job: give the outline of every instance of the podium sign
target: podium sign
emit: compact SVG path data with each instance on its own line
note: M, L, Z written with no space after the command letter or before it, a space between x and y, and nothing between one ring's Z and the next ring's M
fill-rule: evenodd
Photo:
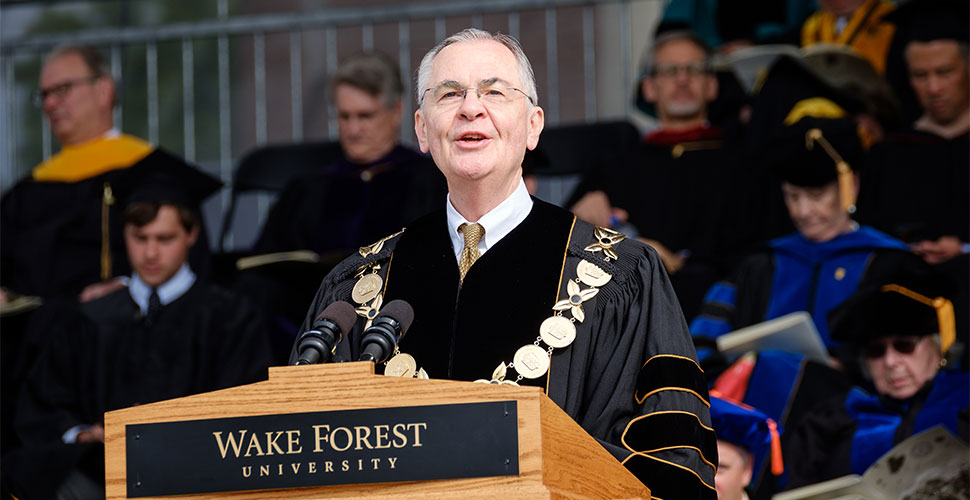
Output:
M339 363L333 364L270 368L267 381L108 412L105 416L105 479L107 500L137 497L164 500L174 494L185 500L262 500L269 498L292 500L491 500L495 498L564 499L574 500L651 498L650 491L603 447L538 388L440 380L408 379L374 374L374 363Z
M128 483L128 498L140 497L363 483L374 483L518 475L517 401L489 402L298 413L128 425L126 430Z

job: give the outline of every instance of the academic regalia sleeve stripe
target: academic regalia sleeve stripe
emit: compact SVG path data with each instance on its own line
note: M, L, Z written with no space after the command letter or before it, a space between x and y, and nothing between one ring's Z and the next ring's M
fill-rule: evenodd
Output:
M659 355L651 358L643 365L638 375L636 395L637 402L642 404L647 397L661 390L679 390L694 393L709 407L709 402L700 394L706 394L707 389L702 370L693 359L672 355Z
M684 387L662 387L648 393L641 398L638 391L636 398L637 404L643 404L643 402L651 396L666 391L679 391L691 394L695 396L704 404L709 407L710 403L699 393L693 390L682 388Z
M680 449L685 450L690 450L696 452L701 460L713 470L716 470L716 466L707 459L699 448L692 446L681 445L679 446L668 446L660 448L645 450L641 453L648 454L657 453L665 451L676 450Z
M656 457L647 454L635 453L625 459L623 465L638 477L643 479L645 485L651 489L651 494L663 498L679 498L716 499L716 492L715 488L702 479L695 471L681 465Z
M648 452L671 447L689 447L697 449L684 443L697 444L708 450L716 449L716 438L713 428L704 424L696 414L683 411L661 411L644 415L633 419L627 426L621 438L622 444L632 452ZM714 467L710 460L705 457L703 452L698 449L703 461Z

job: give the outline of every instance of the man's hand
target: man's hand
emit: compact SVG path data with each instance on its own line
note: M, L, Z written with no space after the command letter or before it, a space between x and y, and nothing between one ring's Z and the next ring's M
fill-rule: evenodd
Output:
M935 241L927 240L918 242L911 245L911 249L925 260L928 264L938 264L950 260L962 254L962 245L959 239L955 236L944 236Z
M113 279L111 280L95 283L87 286L82 290L78 297L80 302L88 302L100 298L117 290L125 286L122 281Z
M672 252L658 241L652 239L642 238L637 239L649 245L655 249L659 255L669 275L672 275L679 271L685 264L686 258L677 254Z
M98 423L93 425L89 429L79 432L76 437L76 443L84 443L99 442L104 443L104 428L102 424Z

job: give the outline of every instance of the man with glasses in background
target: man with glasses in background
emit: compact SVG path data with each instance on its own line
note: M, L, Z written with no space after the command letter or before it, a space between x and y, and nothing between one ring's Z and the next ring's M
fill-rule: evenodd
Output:
M718 96L718 81L711 64L711 49L696 35L687 31L670 31L659 35L644 57L638 96L655 105L659 127L647 134L613 169L592 173L576 191L586 193L571 207L578 216L605 227L625 220L635 228L640 238L655 248L661 257L688 321L694 316L702 301L704 293L728 268L722 257L736 250L743 238L739 227L750 227L750 220L744 225L727 223L740 216L732 205L738 191L734 186L743 187L737 151L722 131L708 122L708 107Z
M65 45L54 49L44 60L35 100L47 118L51 130L62 149L33 169L32 173L4 195L2 203L2 292L0 304L21 295L48 297L77 297L88 300L101 296L122 286L112 277L127 274L128 269L115 211L111 180L115 172L144 161L168 163L176 160L142 140L114 129L112 112L117 102L117 88L106 59L95 48L83 45ZM192 260L197 272L209 273L207 237L201 239L193 250Z
M361 317L336 348L335 359L358 360L365 319L376 317L382 304L401 299L413 306L414 321L383 368L385 374L540 386L562 408L638 476L660 498L716 498L713 482L716 451L708 412L707 391L682 316L657 254L646 246L619 233L581 221L567 211L529 196L521 175L525 151L536 147L544 123L531 66L517 41L507 36L469 28L444 40L427 53L419 67L415 129L421 151L429 152L447 180L449 194L444 207L410 224L406 230L366 247L337 266L323 281L304 324L304 330L330 303L353 300Z

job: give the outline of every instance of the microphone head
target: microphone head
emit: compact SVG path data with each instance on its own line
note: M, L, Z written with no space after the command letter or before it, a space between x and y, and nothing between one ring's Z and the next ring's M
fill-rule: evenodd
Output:
M398 299L388 303L381 308L380 313L383 316L387 316L399 322L401 326L402 334L407 331L414 318L414 312L412 306L405 301Z
M349 332L353 327L357 317L355 309L352 305L345 301L337 301L329 305L319 314L314 323L318 322L324 319L328 319L336 323L339 328L341 333Z

